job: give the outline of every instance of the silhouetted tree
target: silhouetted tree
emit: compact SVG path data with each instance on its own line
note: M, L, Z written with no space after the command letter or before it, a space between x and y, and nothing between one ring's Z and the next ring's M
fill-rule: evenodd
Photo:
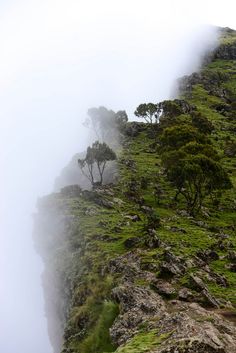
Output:
M92 144L92 146L87 148L87 152L85 158L83 159L78 159L78 163L80 167L82 172L90 181L93 186L97 183L102 186L103 180L103 175L108 161L112 161L116 159L116 155L114 151L105 143L101 143L97 141ZM99 180L95 182L95 175L98 174L99 176Z
M149 103L147 104L144 103L139 105L134 113L137 117L142 118L148 123L152 124L158 122L160 114L160 112L158 104Z
M128 117L125 111L118 111L116 114L113 110L109 110L102 106L98 108L90 108L88 111L88 117L84 123L85 126L91 128L94 132L98 140L103 141L111 141L117 138L117 128L122 128L123 125L128 121Z

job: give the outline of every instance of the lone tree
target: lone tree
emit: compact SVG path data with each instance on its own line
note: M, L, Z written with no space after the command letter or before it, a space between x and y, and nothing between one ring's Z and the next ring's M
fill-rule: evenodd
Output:
M146 104L146 103L139 105L134 113L137 117L145 119L146 122L151 124L156 123L159 121L159 116L160 118L161 111L159 108L158 104L150 103Z
M116 155L114 151L105 143L101 143L97 141L92 144L92 146L87 148L86 157L83 159L78 159L78 163L80 167L82 172L90 181L93 187L95 184L102 185L103 183L103 176L107 162L112 161L116 159ZM95 181L95 177L98 173L99 177L99 181Z

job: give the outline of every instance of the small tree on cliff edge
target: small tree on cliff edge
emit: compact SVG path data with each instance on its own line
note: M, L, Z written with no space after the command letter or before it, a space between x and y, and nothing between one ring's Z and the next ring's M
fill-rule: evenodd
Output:
M104 184L103 183L103 175L108 161L112 161L116 159L116 155L114 151L105 143L101 143L97 141L93 143L91 147L89 146L87 149L86 157L83 159L78 159L78 163L80 167L82 172L90 181L93 186L97 183L100 185ZM99 180L95 182L95 175L98 174L99 176Z
M151 124L156 123L158 122L160 115L161 111L159 109L157 104L149 103L148 104L144 103L139 105L134 113L137 117L145 119L146 122Z

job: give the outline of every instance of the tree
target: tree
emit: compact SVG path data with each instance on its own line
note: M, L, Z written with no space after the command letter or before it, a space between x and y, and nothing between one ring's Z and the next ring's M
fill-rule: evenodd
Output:
M163 164L167 171L167 177L173 184L176 187L177 191L175 199L177 200L178 195L181 194L186 200L188 210L191 215L193 215L201 209L203 201L207 196L211 196L214 192L231 188L232 184L227 174L220 164L220 163L205 155L199 153L195 155L185 153L183 149L178 151L171 151L163 154L162 159Z
M149 103L147 104L144 103L139 105L134 113L137 117L145 119L146 122L151 124L156 123L158 122L159 118L161 112L158 107L158 104Z
M192 121L193 126L194 126L202 133L207 134L211 134L214 129L214 125L205 117L200 113L195 111L191 113Z
M102 106L98 108L90 108L88 111L88 117L84 124L86 126L92 128L95 134L98 139L103 141L106 140L106 137L109 132L114 128L115 122L115 112L106 108Z
M98 183L100 185L104 184L103 183L103 175L108 161L112 161L116 159L116 155L114 151L105 143L101 143L97 141L93 143L91 147L89 146L87 149L86 157L83 159L78 159L78 163L80 167L82 172L90 181L93 186ZM95 177L98 173L99 177L99 179L96 183L95 178Z
M109 110L102 106L98 108L90 108L88 111L88 117L84 123L86 127L92 128L98 140L104 141L114 141L117 137L117 129L122 128L124 124L128 121L128 117L125 111L118 111L116 114L113 110Z
M164 151L173 149L175 150L180 148L190 142L204 143L208 142L205 135L201 134L196 128L189 124L185 124L181 125L176 125L166 128L163 132L160 138L160 142L161 150Z

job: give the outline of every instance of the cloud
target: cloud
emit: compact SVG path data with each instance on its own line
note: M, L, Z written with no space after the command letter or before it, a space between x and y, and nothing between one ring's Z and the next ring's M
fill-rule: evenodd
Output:
M191 72L199 66L202 54L216 38L214 29L200 25L208 19L214 24L221 9L217 4L210 1L202 2L141 0L116 1L106 0L25 0L17 1L13 0L1 5L0 26L0 152L1 175L0 190L1 195L0 206L1 216L0 257L1 261L0 275L5 281L1 300L4 304L4 309L1 315L0 326L4 327L5 339L1 337L0 350L6 353L15 353L19 351L30 353L50 352L50 348L46 335L40 280L42 265L33 250L31 238L32 225L30 216L34 209L37 197L52 190L55 177L75 153L87 147L86 132L82 125L87 109L92 106L104 105L114 110L125 109L129 112L130 117L138 104L145 101L158 101L169 97L174 81L178 76ZM215 16L209 17L210 12L214 13L210 4L214 4ZM207 17L201 15L207 7L208 3ZM17 292L17 302L13 303L15 294Z

